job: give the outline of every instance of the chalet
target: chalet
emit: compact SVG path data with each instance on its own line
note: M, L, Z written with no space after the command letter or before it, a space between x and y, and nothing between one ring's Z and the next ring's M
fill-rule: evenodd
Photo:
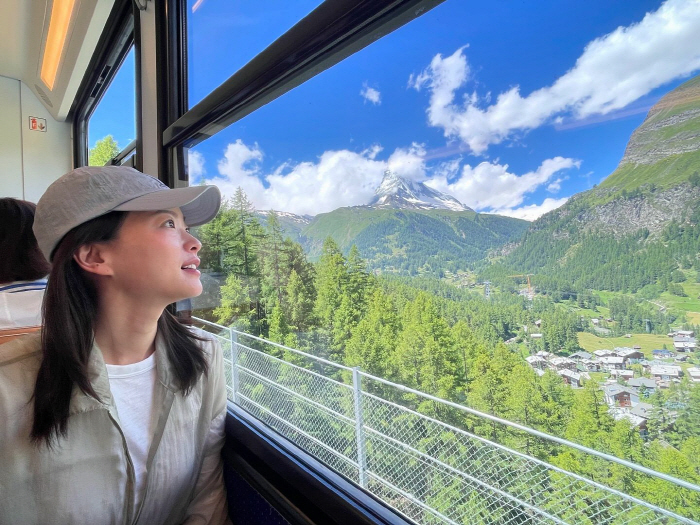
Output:
M610 373L611 377L616 378L621 378L627 381L628 380L633 378L635 373L631 370L620 370L614 369L610 371Z
M652 377L658 380L667 381L677 379L679 379L681 374L681 369L679 366L671 365L664 366L652 366L650 370Z
M676 336L685 337L694 337L695 335L694 331L688 330L677 330L675 333Z
M687 373L691 381L695 383L700 383L700 368L698 367L691 367L686 370Z
M598 359L582 359L577 362L577 369L582 371L593 372L600 372L602 365Z
M547 360L540 356L536 355L532 355L525 358L529 365L536 369L540 369L541 370L547 367Z
M596 350L592 353L596 356L600 358L600 357L604 357L614 355L614 352L610 350L604 349L599 349L601 350Z
M593 325L599 325L600 321L598 318L592 318L591 321Z
M679 352L690 352L695 351L697 347L697 343L695 337L677 336L673 338L675 350Z
M572 372L576 370L576 362L573 360L566 357L551 357L548 362L550 367L558 371L563 370L568 370L572 371Z
M543 351L538 351L535 355L543 358L546 359L547 359L554 354L551 354L551 353L541 350Z
M640 401L637 393L634 389L616 384L604 385L603 390L606 402L609 406L613 407L617 406L622 407L633 407Z
M565 383L566 383L573 387L580 387L583 385L583 381L591 378L587 373L579 373L566 369L557 372L563 379Z
M540 339L542 338L542 334L540 333L533 333L529 336L533 339Z
M589 353L584 351L579 351L570 355L569 358L576 360L589 360L592 358L592 354Z
M627 385L632 388L636 388L638 392L645 390L647 395L651 395L655 391L657 386L655 380L642 377L638 378L632 378L627 381Z
M623 358L626 363L639 363L640 359L644 359L644 354L640 351L636 349L624 348L615 348L614 353L618 356Z
M603 369L608 370L620 370L625 368L624 362L624 358L616 356L605 356L598 358L601 364Z
M657 358L672 358L674 355L674 353L666 349L656 349L652 350L652 357Z
M647 420L649 419L654 408L651 404L643 402L639 402L635 407L630 410L630 413L639 417L641 417Z

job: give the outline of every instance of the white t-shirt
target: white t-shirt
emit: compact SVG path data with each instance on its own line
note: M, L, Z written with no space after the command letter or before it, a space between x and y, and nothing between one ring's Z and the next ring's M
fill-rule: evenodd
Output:
M30 327L41 325L41 306L47 282L45 278L34 281L21 281L0 285L0 329Z
M127 365L106 365L111 390L134 469L135 477L135 509L139 508L145 487L147 460L155 423L153 416L154 398L157 379L155 353L140 362Z

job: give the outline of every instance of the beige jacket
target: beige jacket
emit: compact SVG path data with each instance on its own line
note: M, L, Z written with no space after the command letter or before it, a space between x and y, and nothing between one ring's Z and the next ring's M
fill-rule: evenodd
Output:
M33 414L31 398L41 357L40 334L36 332L0 346L0 524L92 524L203 524L227 522L226 496L223 484L221 452L224 436L211 438L210 429L214 420L221 421L226 409L226 394L222 350L213 337L203 343L210 365L208 378L203 376L187 397L176 388L170 366L158 337L156 343L156 357L158 380L155 410L160 414L148 457L146 486L140 509L134 509L134 480L133 469L114 402L110 392L106 368L100 351L94 346L89 363L90 378L101 403L75 388L71 402L67 437L60 439L54 451L32 445L29 440Z

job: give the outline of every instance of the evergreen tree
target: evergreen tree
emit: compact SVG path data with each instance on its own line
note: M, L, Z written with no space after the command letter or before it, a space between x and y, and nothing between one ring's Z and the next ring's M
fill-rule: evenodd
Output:
M114 139L112 135L108 135L103 138L96 141L94 147L89 150L88 155L88 166L104 166L111 162L114 157L121 151L117 143Z

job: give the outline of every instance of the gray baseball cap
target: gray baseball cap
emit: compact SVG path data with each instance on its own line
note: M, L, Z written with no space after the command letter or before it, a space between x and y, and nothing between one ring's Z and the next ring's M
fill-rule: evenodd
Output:
M51 260L52 253L63 237L74 227L112 211L151 211L180 208L189 227L203 224L214 218L220 206L221 194L217 186L195 186L172 189L157 179L125 166L79 167L64 175L51 184L37 203L33 228L39 246L47 260Z

